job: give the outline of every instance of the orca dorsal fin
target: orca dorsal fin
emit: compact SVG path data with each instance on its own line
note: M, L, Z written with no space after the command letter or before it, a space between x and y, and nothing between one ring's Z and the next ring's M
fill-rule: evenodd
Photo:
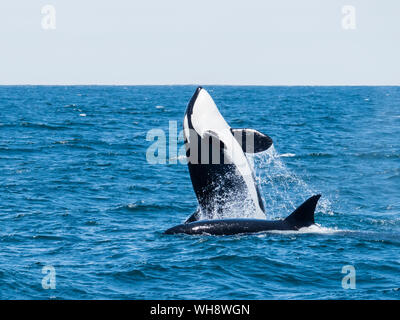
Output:
M317 203L321 196L320 194L312 196L308 199L284 220L286 222L297 229L299 229L303 227L307 227L314 224L314 215Z
M273 143L272 139L268 136L256 130L252 129L235 129L231 128L231 132L242 148L243 152L248 153L257 153L265 151L271 147Z
M193 222L198 221L200 217L200 210L198 209L183 223L185 224Z

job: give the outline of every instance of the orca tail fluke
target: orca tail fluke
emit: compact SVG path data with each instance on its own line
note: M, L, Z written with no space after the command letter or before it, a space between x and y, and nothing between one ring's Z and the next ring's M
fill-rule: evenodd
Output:
M308 199L284 220L295 228L299 229L303 227L307 227L315 223L314 220L314 215L317 203L321 196L320 194L312 196Z

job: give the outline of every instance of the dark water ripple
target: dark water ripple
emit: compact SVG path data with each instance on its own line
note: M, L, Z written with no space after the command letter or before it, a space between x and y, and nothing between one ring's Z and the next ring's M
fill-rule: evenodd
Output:
M164 230L180 222L197 208L186 165L151 165L146 162L146 151L151 143L145 140L148 130L155 128L168 129L168 121L176 120L180 129L184 110L195 86L126 87L78 86L54 87L0 87L0 198L0 289L1 299L285 299L400 299L400 87L207 87L232 127L252 127L270 135L286 166L295 176L279 171L270 180L275 185L287 184L287 196L296 204L307 196L289 187L299 179L330 201L330 211L321 207L315 218L322 228L302 233L266 233L226 237L162 235ZM344 290L341 285L344 265L353 265L357 271L356 290ZM46 290L42 288L43 266L53 266L56 271L56 290Z

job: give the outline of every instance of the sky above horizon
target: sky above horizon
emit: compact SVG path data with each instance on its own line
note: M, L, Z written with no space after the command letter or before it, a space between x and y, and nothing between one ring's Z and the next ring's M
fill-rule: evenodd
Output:
M128 0L98 1L56 0L51 1L31 0L2 0L0 4L0 33L1 37L0 64L0 84L204 84L263 85L400 85L400 1L357 0L331 1L309 0L300 1L290 0L241 0L196 1L188 0ZM55 12L46 10L46 5L51 5ZM343 8L351 5L350 11Z

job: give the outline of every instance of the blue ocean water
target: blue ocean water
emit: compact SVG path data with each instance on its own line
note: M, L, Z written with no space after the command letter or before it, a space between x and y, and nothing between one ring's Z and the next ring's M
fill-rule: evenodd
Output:
M230 126L254 128L271 136L274 141L274 152L254 156L254 165L270 219L284 217L311 194L320 192L323 197L316 214L317 227L298 232L269 233L220 237L210 236L163 235L164 230L180 223L196 209L197 203L186 166L180 163L148 164L145 153L153 142L145 140L149 129L164 129L168 138L169 121L177 121L180 130L185 108L196 87L188 86L1 86L0 91L0 298L7 299L400 299L400 87L256 87L206 86ZM356 289L342 288L342 268L348 265L354 266ZM43 289L44 266L54 266L56 289Z

